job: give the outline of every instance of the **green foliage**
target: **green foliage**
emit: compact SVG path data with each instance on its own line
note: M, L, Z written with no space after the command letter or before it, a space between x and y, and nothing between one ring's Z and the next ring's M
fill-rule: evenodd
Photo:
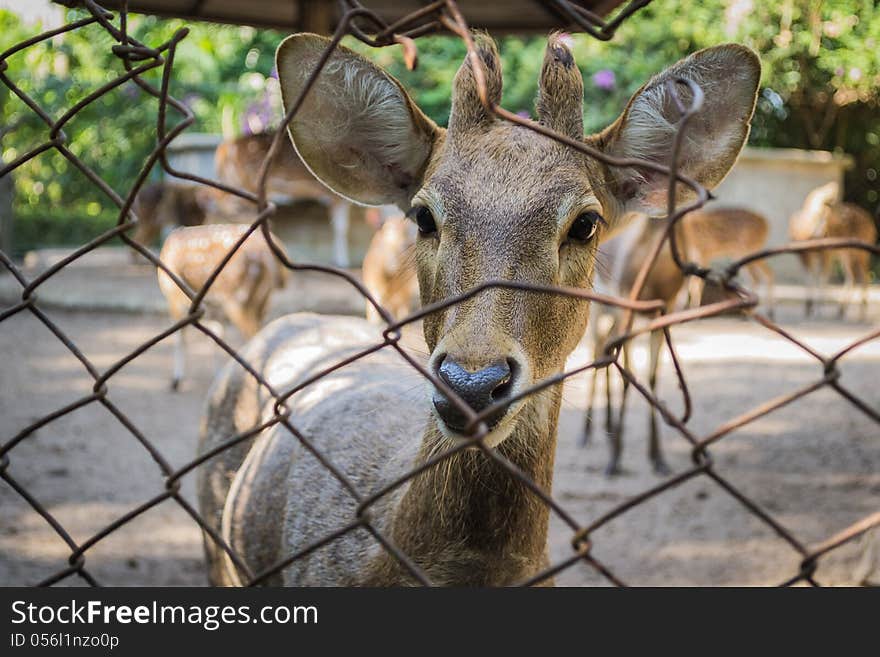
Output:
M759 50L763 64L762 90L751 137L752 145L828 149L853 154L857 163L847 180L848 197L874 210L879 203L877 177L880 170L880 3L876 0L657 0L628 19L611 42L603 43L584 35L572 36L573 49L585 79L585 126L595 132L614 120L632 93L650 76L690 52L725 41L739 41ZM196 119L191 131L235 133L262 130L280 118L276 84L272 76L274 50L283 35L274 31L131 16L128 28L137 39L153 46L164 42L184 24L191 30L177 50L171 93L191 107ZM87 106L65 128L70 150L93 167L117 193L126 194L154 144L158 102L129 82ZM111 53L112 40L101 27L92 25L30 47L10 58L7 75L56 119L78 100L124 71L123 63ZM90 217L90 230L114 223L117 208L62 155L51 149L15 170L15 210L21 220L39 217L68 226L60 217ZM410 89L419 105L439 124L448 122L450 85L465 52L460 39L431 37L418 40L419 68L407 72L398 46L375 51L348 37L346 43L391 71ZM504 107L516 112L531 113L546 38L507 36L499 39L505 75ZM21 101L0 84L0 126L18 125L0 141L0 157L7 162L46 142L49 131ZM0 51L36 33L35 26L23 26L12 12L0 10ZM62 240L71 230L52 231L44 223L33 239ZM159 84L160 68L144 75L152 84ZM175 124L181 117L172 111L168 122ZM71 10L69 20L82 15Z
M264 129L271 120L268 110L261 107L273 66L275 48L282 35L268 30L194 23L176 53L171 94L189 106L197 118L190 131L239 133L246 119L254 131ZM118 207L58 150L50 148L14 171L17 250L35 245L69 244L81 241L81 232L71 229L74 217L91 230L113 226ZM159 101L129 81L84 107L64 128L68 148L104 179L117 194L126 195L155 144ZM7 76L55 120L84 97L125 72L123 62L110 51L115 41L98 25L90 25L27 48L9 58ZM7 163L49 141L49 129L25 103L0 84L0 126L15 126L0 140L0 160ZM186 24L182 21L131 15L128 28L133 37L151 46L163 43ZM22 25L15 13L0 9L0 52L39 32L38 26ZM161 83L161 67L143 74L144 79L157 87ZM168 122L171 127L183 118L177 111L169 111ZM67 19L81 18L81 13L70 11ZM94 237L98 232L86 232L85 237ZM33 221L41 227L33 231Z

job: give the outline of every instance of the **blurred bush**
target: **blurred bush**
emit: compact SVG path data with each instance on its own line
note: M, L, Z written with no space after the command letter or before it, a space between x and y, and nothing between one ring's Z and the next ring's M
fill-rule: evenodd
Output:
M268 30L194 23L176 53L171 94L184 102L197 117L190 131L221 132L231 135L264 130L275 117L271 106L273 80L274 50L283 35ZM77 243L115 225L118 208L81 171L59 152L51 148L13 171L15 186L14 204L16 252L39 246ZM156 142L157 100L129 81L84 107L64 128L70 151L95 170L117 194L126 195ZM79 100L125 72L122 62L110 52L114 41L101 27L90 25L37 44L10 57L6 75L55 120ZM48 127L4 85L0 84L0 161L9 162L48 141ZM152 46L164 42L185 22L144 16L130 16L129 31L137 39ZM23 24L15 13L0 9L0 52L37 33L41 27ZM144 74L144 79L157 86L161 83L161 67ZM168 112L169 128L183 118L175 111ZM83 12L69 10L68 21L83 17ZM152 177L159 177L158 166Z
M582 34L570 39L585 80L585 125L589 131L601 129L616 117L631 94L653 74L694 50L726 41L742 42L760 52L763 64L762 88L750 140L751 145L822 149L850 153L857 163L847 177L847 196L875 213L880 203L880 3L873 0L658 0L629 18L612 41L604 44ZM278 124L280 109L273 69L274 49L284 35L270 30L189 22L190 34L178 47L171 93L192 108L197 120L190 130L234 134L260 131ZM129 82L86 107L66 128L71 150L96 169L118 194L126 194L155 141L156 101ZM88 26L13 55L7 74L55 118L81 98L125 69L110 51L111 39L101 28ZM115 222L115 207L60 154L49 150L15 171L17 224L43 221L41 231L16 225L18 248L61 239L74 244L73 229L48 230L53 221L69 225L75 216L95 230ZM448 121L450 85L465 52L460 39L431 37L419 40L419 68L413 72L405 70L399 46L375 51L349 38L345 42L397 75L424 110L441 125ZM513 111L530 114L546 39L541 37L500 37L505 77L504 106ZM22 103L0 84L0 126L17 125L0 140L0 155L6 163L45 141L47 130ZM132 15L128 25L134 37L149 44L163 43L185 22ZM0 51L35 33L34 26L23 26L14 14L0 9ZM158 85L161 72L157 69L144 76Z

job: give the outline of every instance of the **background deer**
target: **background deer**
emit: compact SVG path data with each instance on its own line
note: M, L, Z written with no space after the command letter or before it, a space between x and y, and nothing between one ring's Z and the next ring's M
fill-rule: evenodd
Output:
M490 280L591 288L597 242L631 211L657 212L665 205L667 176L636 168L616 169L521 126L495 119L479 101L472 65L483 67L490 103L501 103L501 62L490 38L477 36L478 58L467 58L454 79L449 129L440 128L421 112L395 79L344 46L335 49L289 125L290 136L314 175L337 192L364 204L394 203L407 211L419 228L415 255L422 305L441 301ZM551 490L561 385L517 399L515 395L559 371L585 331L590 304L576 298L494 287L424 318L422 331L431 354L426 365L453 395L435 388L411 402L413 370L387 349L324 377L288 400L294 424L361 492L368 495L432 457L455 447L470 431L458 401L486 415L484 445L508 459L543 490ZM371 522L437 585L509 585L534 575L547 565L548 507L478 448L464 449L379 498L368 510ZM682 171L711 187L728 173L748 133L760 72L758 58L744 46L726 45L697 52L641 87L616 122L598 135L583 135L583 81L569 49L551 36L540 77L537 112L540 123L612 155L666 162L679 116L665 85L685 76L705 89L705 104L683 143ZM277 424L252 440L223 451L201 468L198 488L202 515L256 574L353 521L358 503L287 429ZM294 314L272 323L246 346L244 357L285 390L365 343L379 342L378 330L363 319ZM305 555L266 581L291 585L397 585L414 583L411 574L365 530L358 528ZM228 366L213 384L199 444L202 453L259 422L265 397L242 368ZM284 105L289 108L330 41L316 35L300 34L284 40L276 55ZM207 539L211 578L215 584L242 581L232 562Z
M869 213L857 205L840 201L840 189L838 183L832 182L817 188L808 194L800 211L790 217L789 232L792 241L799 241L824 238L850 238L873 244L877 241L877 227ZM870 253L859 249L838 249L840 250L805 251L798 254L807 274L808 289L805 304L805 315L809 317L822 299L824 288L830 278L833 262L839 262L843 270L845 279L845 293L839 304L839 316L844 317L847 303L854 303L854 283L861 287L860 319L864 320L867 313Z
M272 291L285 285L287 272L271 251L258 229L243 244L225 266L214 282L205 298L205 305L212 313L231 322L245 338L249 338L256 334L264 321ZM210 276L235 243L249 227L241 224L212 224L201 226L180 228L172 232L165 241L159 256L164 264L196 292L202 288ZM178 321L188 314L191 301L163 270L158 269L159 286L167 302L172 321ZM185 327L175 333L175 351L172 389L177 389L184 374L185 362Z
M769 230L768 222L763 216L745 208L731 207L703 208L687 214L677 225L678 243L685 259L705 267L710 265L713 261L724 258L736 260L765 247ZM771 267L763 260L755 260L744 267L755 287L763 284L765 293L764 300L772 317L774 307L774 275ZM692 307L700 305L705 281L700 276L690 276L688 282L689 302Z
M161 182L144 186L136 196L133 208L138 217L138 221L131 238L145 246L150 246L155 242L163 231L169 231L180 226L195 226L205 223L208 213L206 194L209 188L170 182ZM136 260L141 255L132 250L132 258Z
M418 284L413 257L417 234L417 229L414 223L399 213L383 220L380 227L371 240L362 265L363 282L378 302L390 312L393 318L399 320L405 318L418 304ZM367 319L374 323L381 323L381 318L371 303L366 302Z
M314 200L321 203L328 209L333 230L333 245L334 261L337 266L346 267L350 266L348 238L351 204L348 200L334 193L316 179L302 161L290 143L284 141L270 168L266 184L266 190L269 197L286 201ZM265 133L224 140L215 151L215 164L218 178L228 185L257 193L259 171L271 145L274 133ZM225 200L225 213L230 215L240 210L240 202L237 198L227 194Z
M595 290L616 297L628 297L643 264L653 247L663 235L667 222L640 215L620 234L602 244L599 250ZM666 304L664 312L671 311L684 283L684 276L673 259L667 242L662 248L637 299L644 300L661 300ZM605 429L610 445L610 456L606 471L609 476L621 472L624 421L629 382L624 378L616 424L613 419L612 366L604 367L606 396ZM588 326L594 350L594 360L599 359L609 338L617 334L623 314L618 307L599 304L594 306L592 320ZM649 404L649 426L648 456L656 472L665 475L669 470L662 453L655 406ZM661 330L650 332L649 339L648 383L652 393L656 392L657 380L663 336ZM590 374L585 425L582 444L586 445L592 433L596 381L600 371L594 368ZM632 370L631 341L626 341L622 347L623 364L627 369Z
M742 208L719 208L708 210L702 209L686 214L676 227L677 243L684 259L706 266L718 258L739 258L762 248L766 243L768 224L762 216ZM596 289L613 296L628 297L644 260L665 230L665 222L641 216L621 234L604 243L599 249L599 259L603 266L598 268ZM664 313L672 311L685 281L681 271L675 263L667 242L661 250L638 298L644 300L659 299L665 303ZM606 407L605 429L610 441L611 453L606 473L610 475L619 473L622 453L624 421L629 383L624 379L615 424L612 388L612 368L608 366L605 370ZM608 338L616 334L622 313L618 307L599 305L594 311L594 317L589 327L594 347L594 359L600 358ZM649 430L648 454L655 471L662 475L668 471L661 449L656 407L649 405ZM662 331L653 331L649 337L648 381L651 392L655 394L663 337ZM766 284L766 299L772 314L773 302L773 271L761 260L747 267L754 284ZM596 382L600 371L594 368L590 376L585 430L582 443L586 445L592 432ZM703 279L692 275L688 282L691 304L698 305L702 296ZM626 368L631 369L631 341L623 344L623 361Z

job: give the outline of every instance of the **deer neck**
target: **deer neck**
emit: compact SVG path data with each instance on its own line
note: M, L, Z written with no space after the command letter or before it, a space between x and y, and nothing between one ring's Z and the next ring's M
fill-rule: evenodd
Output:
M494 586L512 584L522 581L545 567L549 509L528 487L479 449L467 449L427 469L411 482L395 508L390 524L391 540L423 570L434 584L452 586ZM532 396L520 411L516 428L496 450L548 494L551 489L561 391L556 387ZM408 570L384 550L371 569L368 583L372 585L397 585L415 583ZM425 431L419 456L420 462L449 449L452 445L442 436L433 418Z

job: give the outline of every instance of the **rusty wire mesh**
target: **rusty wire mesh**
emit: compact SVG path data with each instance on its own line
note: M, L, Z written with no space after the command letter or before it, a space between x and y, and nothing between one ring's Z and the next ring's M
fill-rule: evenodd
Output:
M683 105L672 84L669 88L681 113L669 166L611 157L489 102L483 70L466 21L454 0L438 0L389 24L356 0L342 0L343 15L328 47L298 99L292 103L261 167L257 194L174 169L166 158L166 146L195 120L190 110L168 93L176 48L188 31L182 28L166 43L154 47L136 41L126 32L126 8L116 18L92 0L81 0L89 16L33 37L0 54L0 80L45 123L49 138L0 169L1 177L48 149L56 149L119 207L118 224L29 281L6 253L0 252L2 263L21 285L21 302L0 311L0 323L22 312L30 312L64 344L95 381L91 393L35 421L0 445L0 477L34 509L70 547L69 565L40 583L48 586L75 574L93 586L97 583L85 564L88 550L130 521L168 499L173 499L234 563L246 583L257 584L320 547L358 528L366 528L419 583L431 584L421 569L370 522L370 506L378 499L461 450L476 447L524 485L570 528L572 555L542 571L523 584L537 584L583 560L613 584L622 585L621 579L591 553L593 533L612 519L696 476L710 479L781 537L800 557L800 568L782 584L817 583L813 576L820 557L880 524L880 512L868 515L817 544L805 545L764 509L716 470L708 447L739 428L823 387L829 387L880 426L880 414L840 382L839 361L855 348L880 336L877 328L830 356L821 355L756 310L758 298L734 280L739 270L748 263L783 253L846 248L863 249L880 255L877 246L847 239L824 239L761 250L717 271L682 261L673 227L687 212L705 204L709 192L676 169L678 148L690 117L701 109L702 90L686 79L693 96L689 107ZM408 61L415 62L417 36L448 31L465 41L483 103L500 118L543 134L614 167L637 165L669 176L668 227L644 265L628 298L613 298L578 289L563 289L506 281L488 281L460 295L424 308L398 323L351 273L332 267L291 262L270 237L268 221L277 208L265 196L269 164L281 145L286 127L336 46L347 33L375 48L401 43ZM483 420L501 407L592 368L614 367L691 446L692 467L635 496L585 525L578 523L557 501L483 441L489 429ZM570 296L620 307L625 313L619 330L598 360L544 380L514 397L476 413L400 346L401 327L495 287ZM344 279L374 306L385 322L383 340L312 376L291 390L276 390L238 352L203 323L205 296L222 268L250 234L261 229L279 260L290 270L311 270ZM391 349L448 396L469 421L469 438L448 452L435 456L377 492L358 491L315 444L298 431L285 401L323 376L380 349ZM254 573L180 493L181 480L211 458L277 424L283 425L328 468L359 504L350 523L261 573ZM272 416L176 470L109 395L112 377L149 348L190 324L209 337L266 389L275 401ZM60 522L8 471L15 448L41 427L89 404L102 404L150 455L165 478L165 489L78 544ZM101 372L41 308L36 295L40 286L67 265L117 236L170 276L192 301L188 315L141 345ZM686 379L676 356L669 327L689 321L716 316L742 310L754 321L796 345L817 361L821 374L813 383L772 399L724 423L705 436L696 435L688 426L691 404ZM132 209L134 199L156 161L169 175L213 187L251 203L259 213L201 290L193 290L150 251L126 235L139 221ZM132 83L160 101L155 146L126 197L119 196L87 164L69 149L63 128L82 108L124 83ZM54 119L6 75L7 59L40 41L91 25L98 25L114 38L113 52L122 62L126 72L101 86ZM666 313L660 300L638 300L649 271L665 241L683 274L714 280L731 294L727 299L695 309ZM620 361L621 346L636 336L661 329L682 391L685 412L678 417ZM633 0L607 22L572 0L547 0L541 3L568 20L561 28L585 32L600 40L610 39L621 22L651 0ZM687 207L675 208L675 185L689 185L698 199ZM163 80L158 88L145 81L143 73L161 67ZM648 315L648 322L633 329L633 318L635 313ZM169 129L169 109L183 118Z

